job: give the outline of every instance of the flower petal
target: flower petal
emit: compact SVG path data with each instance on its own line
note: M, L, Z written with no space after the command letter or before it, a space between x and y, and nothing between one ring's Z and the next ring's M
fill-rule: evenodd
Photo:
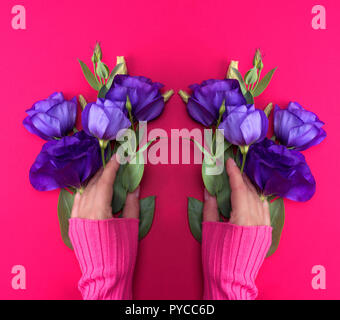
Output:
M45 113L36 113L31 119L32 123L36 129L43 133L45 135L51 137L62 137L61 131L60 122L57 118L50 116Z
M108 126L109 126L110 121L108 117L103 108L95 104L92 104L88 112L88 129L91 134L99 139L102 139Z
M240 129L242 133L243 137L243 139L246 145L249 145L259 140L262 135L262 119L259 110L256 111L251 113L247 115L240 125Z

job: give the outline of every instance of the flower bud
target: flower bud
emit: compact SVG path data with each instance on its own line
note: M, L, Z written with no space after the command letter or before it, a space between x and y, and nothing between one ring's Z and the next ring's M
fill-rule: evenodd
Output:
M81 105L82 109L84 109L86 107L87 103L86 99L83 97L84 96L80 94L78 97L80 105Z
M127 109L129 114L131 114L132 107L131 102L129 98L129 96L127 96L126 103L126 109Z
M239 148L242 154L243 155L247 154L249 150L249 145L242 145L244 146L239 146Z
M109 142L109 140L107 140L99 139L99 144L101 149L106 149L107 146Z
M162 95L164 99L164 102L167 102L171 97L174 93L174 92L172 89L167 91Z
M183 90L179 90L178 94L179 94L182 99L185 103L188 103L188 99L190 98L190 95L184 91Z
M264 110L265 113L268 118L269 118L271 112L273 108L273 104L271 103L270 102Z
M234 71L233 72L233 68L238 70L238 63L240 62L232 60L231 60L231 62L230 62L226 76L227 79L237 79L237 78Z
M257 68L258 70L262 70L263 68L262 56L260 51L258 48L255 53L255 55L253 61L253 66Z
M117 59L116 64L119 65L117 64L122 64L121 68L120 69L117 73L118 74L127 74L127 67L126 62L124 56L117 56Z
M91 58L92 63L95 64L98 62L97 58L95 54L94 52Z
M219 110L219 114L222 118L222 116L224 113L226 108L225 107L225 99L224 99L221 106Z
M94 50L94 54L96 61L97 62L102 60L102 51L99 43L97 41L96 46Z

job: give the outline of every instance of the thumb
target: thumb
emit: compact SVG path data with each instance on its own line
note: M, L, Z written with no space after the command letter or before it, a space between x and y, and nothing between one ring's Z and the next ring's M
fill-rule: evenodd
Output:
M139 209L140 211L139 203L139 199L140 187L137 187L135 191L131 193L128 193L123 211L123 218L133 218L138 219L139 217Z
M203 209L203 221L208 221L217 222L219 221L219 217L218 208L216 197L212 196L205 188L204 193L204 200L205 198Z

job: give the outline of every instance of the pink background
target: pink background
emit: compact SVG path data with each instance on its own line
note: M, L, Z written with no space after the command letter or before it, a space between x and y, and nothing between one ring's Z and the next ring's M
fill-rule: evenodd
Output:
M327 138L324 143L304 152L317 182L317 190L313 199L307 203L286 202L286 221L279 250L265 261L257 280L260 299L311 299L340 298L339 213L339 166L338 153L340 113L339 94L339 20L340 4L337 0L309 1L199 1L190 0L152 1L82 1L9 0L0 2L0 56L1 120L0 124L1 166L0 299L80 299L77 287L80 271L74 255L61 241L56 210L58 191L39 193L32 188L28 179L29 169L42 146L43 141L27 132L22 125L25 110L38 100L57 90L62 91L68 99L81 92L88 100L95 99L95 92L86 84L76 57L90 63L91 52L96 40L101 41L105 60L112 69L116 55L125 55L131 75L144 75L165 84L167 89L186 89L188 85L209 78L222 78L231 59L239 59L242 73L250 67L255 48L260 47L265 55L265 71L277 66L277 71L268 90L255 101L260 108L271 101L285 107L290 100L295 100L317 113L326 124ZM190 234L187 218L187 195L203 199L200 165L147 165L142 185L141 197L157 194L155 219L152 230L140 244L134 284L135 299L199 299L202 295L202 277L200 257L200 245ZM149 128L165 128L169 134L171 128L194 128L200 126L189 118L181 99L176 95L171 99L161 117L149 124ZM18 264L25 266L27 273L27 290L13 290L11 286L11 267ZM318 3L324 5L327 13L327 30L313 30L311 8ZM17 4L25 5L27 30L14 30L11 26L11 8ZM327 290L314 290L311 285L313 265L323 265L327 272Z

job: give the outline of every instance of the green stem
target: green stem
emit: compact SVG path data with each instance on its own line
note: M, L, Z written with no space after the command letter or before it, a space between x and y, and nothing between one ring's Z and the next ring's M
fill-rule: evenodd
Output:
M105 160L105 148L101 147L101 155L103 166L104 170L106 165Z
M212 141L211 149L211 153L214 154L214 145L216 138L216 130L218 129L216 129L213 136Z
M242 154L243 158L242 156L243 160L242 158L241 174L243 174L245 164L247 153Z
M133 130L134 132L135 130L133 119L133 117L131 111L132 110L128 110L129 115L129 119L131 123L131 126Z
M247 145L243 146L239 146L241 152L243 157L242 158L241 174L243 174L245 164L246 160L247 152L248 154L249 146Z

